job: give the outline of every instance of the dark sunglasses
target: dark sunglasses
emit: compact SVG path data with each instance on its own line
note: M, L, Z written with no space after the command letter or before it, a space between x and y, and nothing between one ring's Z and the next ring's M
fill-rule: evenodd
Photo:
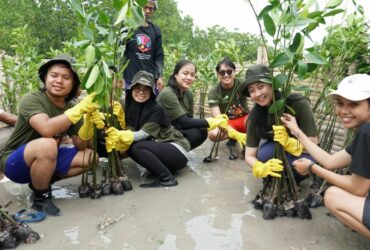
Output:
M218 75L225 76L225 74L229 75L230 77L233 72L233 70L231 69L227 69L229 70L220 70L218 73L220 74Z

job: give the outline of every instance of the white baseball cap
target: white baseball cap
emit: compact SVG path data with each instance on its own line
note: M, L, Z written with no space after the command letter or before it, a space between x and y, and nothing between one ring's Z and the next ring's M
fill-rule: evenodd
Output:
M355 75L348 76L343 79L338 85L337 89L331 92L326 96L334 95L338 95L352 101L361 101L370 98L370 75L364 74L353 74Z

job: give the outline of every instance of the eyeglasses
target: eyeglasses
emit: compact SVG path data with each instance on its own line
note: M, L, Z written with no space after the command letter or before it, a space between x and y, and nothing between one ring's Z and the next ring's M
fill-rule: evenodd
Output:
M146 93L151 91L151 88L147 86L139 85L137 85L133 87L132 90L136 92L141 92Z
M221 70L218 72L220 76L225 76L226 74L230 76L232 75L233 71L232 69L227 69L229 70Z

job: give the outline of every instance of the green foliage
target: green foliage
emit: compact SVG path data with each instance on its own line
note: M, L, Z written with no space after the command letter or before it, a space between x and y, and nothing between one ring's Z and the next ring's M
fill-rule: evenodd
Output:
M1 86L5 96L1 99L3 107L7 109L7 111L12 113L17 114L17 105L19 97L35 89L40 88L41 81L39 79L37 72L39 66L40 58L37 51L34 46L37 40L30 40L27 25L23 26L24 27L17 28L10 32L12 37L11 43L13 43L12 47L16 54L16 56L5 55L2 62L4 77L1 82Z

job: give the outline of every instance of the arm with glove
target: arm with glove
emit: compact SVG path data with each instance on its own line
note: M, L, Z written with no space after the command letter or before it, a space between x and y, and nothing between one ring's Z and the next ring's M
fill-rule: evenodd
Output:
M227 129L227 136L232 139L236 140L240 146L240 147L244 147L246 144L247 135L248 134L239 132L230 126L227 126L226 131Z
M104 115L97 110L94 110L93 112L85 114L84 117L84 122L78 132L79 137L84 140L89 140L93 137L94 133L94 125L99 129L103 129L105 124L104 123L104 119L105 119Z
M295 156L299 156L302 154L303 148L302 144L296 139L292 137L289 137L285 127L280 125L273 125L274 136L273 140L281 144L286 152L287 152Z
M254 164L253 167L253 175L257 178L264 178L268 176L276 177L281 178L281 174L275 172L279 172L283 171L284 168L281 160L274 158L273 158L264 163L261 163L263 162L257 160Z
M124 111L121 104L117 101L114 101L113 104L113 114L116 115L121 128L124 129L126 128L125 115Z
M73 107L65 111L64 113L73 124L75 124L81 119L84 114L89 113L90 113L95 110L98 109L98 104L93 102L93 100L96 95L97 94L93 93L84 98L82 101Z
M228 118L226 114L221 114L214 117L204 119L207 121L208 125L208 131L212 130L218 127L225 128L227 127Z
M106 146L107 152L111 152L114 148L115 149L119 151L127 151L133 142L134 140L134 133L130 130L119 130L113 127L110 127L110 128L106 130Z

